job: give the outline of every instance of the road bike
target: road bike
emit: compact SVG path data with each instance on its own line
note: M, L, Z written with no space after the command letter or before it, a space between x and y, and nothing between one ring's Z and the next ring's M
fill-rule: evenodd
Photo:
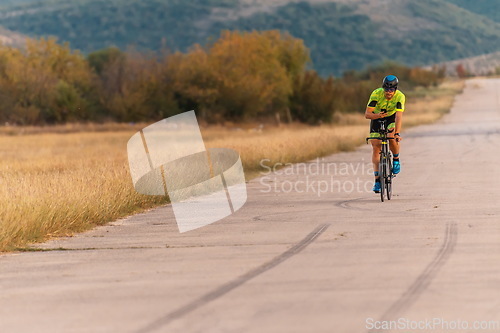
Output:
M390 131L386 129L386 121L381 121L380 130L378 131L379 137L372 137L366 138L366 144L370 140L380 140L382 145L380 153L379 176L381 188L380 192L381 196L381 201L384 202L384 196L386 196L388 200L391 200L392 194L392 181L396 176L393 172L393 161L391 152L389 148L389 140L394 140L396 139L387 136Z

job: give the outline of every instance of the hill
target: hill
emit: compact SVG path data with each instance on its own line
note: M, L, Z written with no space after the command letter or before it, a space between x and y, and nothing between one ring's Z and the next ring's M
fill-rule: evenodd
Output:
M1 0L0 5L5 7L0 16L0 26L32 36L56 36L61 41L69 41L72 47L87 53L113 45L124 49L131 45L140 50L159 50L166 47L172 50L186 51L194 43L204 44L217 38L222 30L262 30L277 29L290 32L293 36L304 39L311 52L314 68L324 75L332 74L339 75L346 70L358 69L390 59L410 65L425 65L500 51L500 24L493 10L497 0L482 0L478 9L462 0L422 0L418 1L402 0L312 0L305 2L282 0L261 1L253 0L78 0L68 2L56 0L37 2L26 0L20 5L9 5L10 0Z
M11 31L7 29L0 27L0 43L4 45L9 45L17 47L22 47L24 44L26 40L27 36L24 35L16 32Z
M500 1L496 0L476 0L472 1L468 0L446 0L449 2L470 11L478 14L483 15L497 22L500 22Z
M37 0L0 0L0 8L7 8L19 5L22 5L37 2Z
M446 74L450 76L457 76L457 66L461 64L467 73L474 75L484 75L499 74L500 66L500 51L495 53L486 54L478 56L455 60L436 64L439 67L446 67ZM425 69L431 69L430 66Z

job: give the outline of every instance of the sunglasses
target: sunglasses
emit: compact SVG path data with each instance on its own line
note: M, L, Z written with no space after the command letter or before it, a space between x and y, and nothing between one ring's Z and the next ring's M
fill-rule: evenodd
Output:
M387 92L395 92L396 90L396 88L384 88L384 91Z

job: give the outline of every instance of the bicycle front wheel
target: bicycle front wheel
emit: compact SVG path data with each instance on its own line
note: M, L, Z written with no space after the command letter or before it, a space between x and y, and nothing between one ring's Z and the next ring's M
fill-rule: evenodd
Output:
M387 181L386 182L386 187L387 199L390 200L391 200L392 192L392 179L390 179L391 177L389 176Z
M381 201L384 202L384 198L386 190L386 159L384 154L383 156L382 154L379 168L380 172L379 170L380 189Z

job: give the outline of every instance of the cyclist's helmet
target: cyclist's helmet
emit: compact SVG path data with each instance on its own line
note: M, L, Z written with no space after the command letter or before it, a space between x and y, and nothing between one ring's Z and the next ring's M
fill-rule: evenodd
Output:
M394 75L388 75L383 79L383 83L382 87L385 89L388 89L393 88L396 90L397 90L399 81L398 82L398 78Z

